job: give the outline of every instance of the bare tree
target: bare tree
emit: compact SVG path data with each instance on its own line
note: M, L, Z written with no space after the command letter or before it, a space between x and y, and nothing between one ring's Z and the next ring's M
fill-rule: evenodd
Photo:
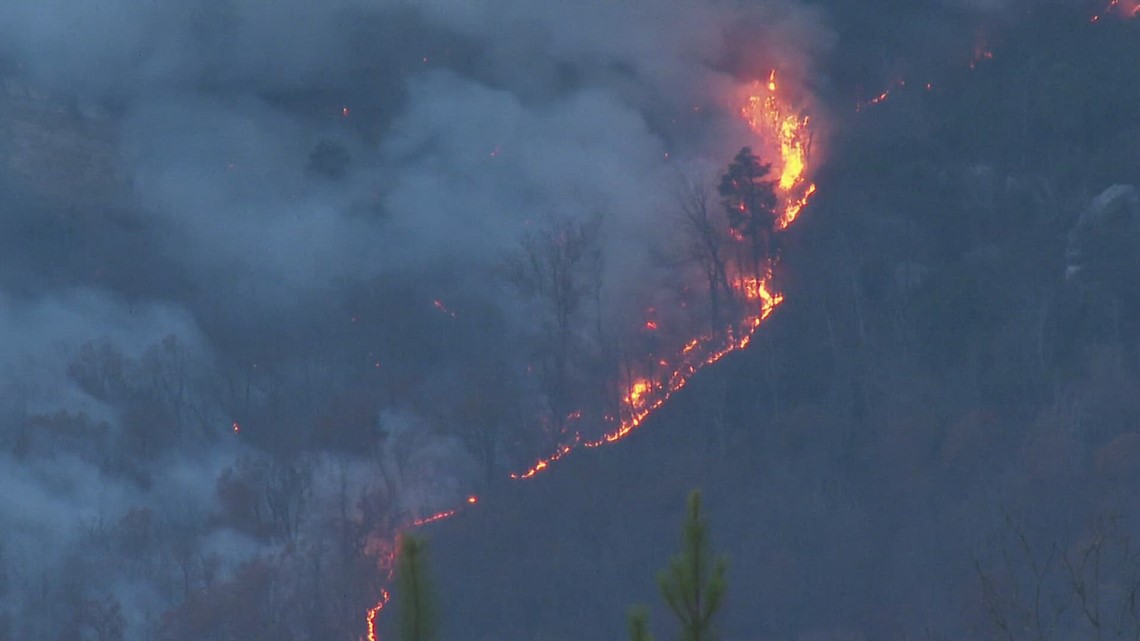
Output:
M975 562L982 589L982 604L991 623L991 636L1008 641L1061 639L1140 640L1140 548L1126 529L1118 515L1096 517L1080 538L1071 543L1034 541L1028 530L1008 516L1005 540L997 546L997 561L989 563Z
M677 214L684 238L682 257L686 262L697 263L707 281L708 287L710 323L713 334L723 331L731 320L737 317L735 295L728 278L727 261L731 240L728 235L729 224L722 210L714 200L711 184L703 178L683 177L679 184L676 198L678 203Z
M550 409L556 438L562 436L568 415L574 410L572 371L585 346L581 329L590 326L590 305L596 306L600 298L602 261L600 242L601 218L596 216L585 220L558 218L537 231L527 233L522 239L520 251L508 267L510 280L521 294L538 305L541 343L536 353L542 385Z
M489 364L480 372L472 372L468 378L470 384L459 400L453 414L447 421L468 450L482 465L485 483L491 483L498 474L502 441L505 435L512 432L514 427L519 421L522 409L517 401L519 390L506 363L500 360Z

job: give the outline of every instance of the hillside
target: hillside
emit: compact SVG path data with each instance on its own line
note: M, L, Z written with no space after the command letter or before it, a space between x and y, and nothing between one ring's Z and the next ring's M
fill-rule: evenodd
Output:
M730 599L722 624L726 639L837 639L980 638L1029 607L1016 594L1040 585L1061 611L1055 629L1088 629L1077 608L1073 584L1115 603L1113 582L1127 582L1136 561L1125 548L1114 548L1113 578L1071 580L1063 564L1091 553L1089 540L1132 541L1140 520L1134 503L1140 472L1139 300L1134 289L1140 213L1134 190L1111 186L1140 183L1139 120L1103 96L1136 95L1137 67L1116 63L1139 52L1134 24L1073 28L1048 10L1007 33L991 60L941 79L940 92L900 91L875 109L849 119L819 181L821 194L792 233L779 276L787 299L749 349L704 372L631 439L606 450L578 452L535 481L497 487L482 506L429 529L449 634L468 638L621 639L628 605L653 602L660 637L670 633L651 578L676 546L683 498L690 486L705 490L717 547L731 558ZM1048 55L1036 42L1042 32L1054 34ZM1035 580L1033 561L1047 569ZM1040 628L1027 619L1025 635Z

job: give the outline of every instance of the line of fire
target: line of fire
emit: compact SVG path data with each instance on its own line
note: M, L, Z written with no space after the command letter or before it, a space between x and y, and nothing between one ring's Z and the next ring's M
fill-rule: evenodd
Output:
M734 256L724 258L722 265L709 270L709 288L714 298L719 290L728 300L722 307L730 309L719 330L691 337L655 351L669 356L655 356L642 363L624 365L614 411L600 417L605 428L599 436L589 437L583 430L565 428L583 423L583 410L568 411L563 422L564 439L551 453L536 460L530 467L510 475L510 479L527 480L553 468L557 462L581 448L595 448L618 442L636 430L675 393L683 388L700 370L749 345L756 331L784 298L773 286L773 269L779 258L764 234L747 234L747 225L734 224L723 232L732 240ZM778 202L769 204L776 211L771 232L783 231L792 225L817 190L811 179L811 147L813 130L811 118L792 106L783 92L775 69L763 80L751 84L738 114L748 124L771 167ZM747 222L752 208L759 206L736 184L722 184L720 191L726 203L734 204L740 215L729 212L732 223ZM1140 17L1140 0L1110 0L1088 20L1094 25L1111 16L1126 20ZM856 112L887 102L894 91L909 87L906 78L899 78L870 98L856 102ZM387 589L382 589L377 603L366 613L366 640L377 641L376 621L391 597ZM464 505L414 520L409 529L446 519L479 502L477 496L469 496ZM667 332L654 307L648 307L639 331L655 336L664 336ZM968 64L970 71L995 58L993 52L979 35ZM395 571L395 540L378 568L390 583ZM698 194L686 204L700 217L706 194ZM930 80L918 84L924 92L933 91L937 85ZM455 313L436 300L434 306L455 319ZM740 156L733 163L740 166Z
M714 202L709 194L693 191L682 205L684 215L699 224L713 220L707 208L724 206L729 209L730 228L716 231L731 241L725 255L707 268L711 297L721 296L711 323L720 330L688 337L657 349L644 362L624 364L616 395L616 407L599 418L604 428L598 436L589 437L583 429L566 430L564 442L526 469L510 475L513 480L529 479L552 468L555 463L580 448L594 448L617 442L630 434L703 368L748 345L757 330L784 298L773 286L773 270L779 255L770 236L791 226L817 190L810 178L812 119L793 107L783 92L775 69L763 80L751 84L738 114L749 126L764 159L745 148L737 157L718 189L722 200ZM658 316L656 307L647 308L639 331L656 337L675 336ZM367 641L377 641L377 619L391 598L386 588L366 614ZM464 505L417 519L407 526L413 528L446 519L479 502L477 496L469 496ZM384 556L379 570L390 580L394 575L396 542ZM581 409L567 412L563 426L575 426L586 422ZM777 200L766 203L762 184ZM455 317L439 300L434 307Z

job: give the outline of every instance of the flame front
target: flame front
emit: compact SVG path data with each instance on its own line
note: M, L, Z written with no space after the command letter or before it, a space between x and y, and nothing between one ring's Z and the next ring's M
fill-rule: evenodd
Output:
M732 284L742 301L742 317L723 333L698 336L687 341L672 358L654 359L664 372L656 375L633 377L621 396L620 415L612 418L616 426L595 440L588 440L579 432L574 432L569 443L563 444L552 454L537 461L524 472L509 475L514 479L528 479L546 470L580 446L594 448L619 441L640 426L648 416L665 404L673 394L683 388L701 368L716 363L730 353L748 346L755 332L782 301L784 297L773 289L771 260L762 275L736 276ZM816 186L807 179L812 134L810 118L792 112L779 96L776 72L772 70L766 83L756 82L740 113L757 137L771 146L779 154L777 191L782 201L776 228L781 231L791 224L816 191ZM367 611L367 641L376 641L376 619L390 600L390 593L384 588L376 605ZM408 527L418 527L454 516L462 508L455 508L414 520ZM640 325L641 331L657 332L662 324L654 316L656 309L650 308L645 311L651 316ZM395 554L380 565L389 582L394 575ZM455 314L437 299L433 306L454 318ZM579 420L582 415L580 410L567 415L567 421ZM471 496L466 499L467 506L477 504L479 498ZM742 242L744 237L729 233L735 242ZM669 363L677 364L668 371Z
M766 84L755 83L753 90L740 114L749 124L754 132L766 140L773 140L778 146L780 160L778 188L784 197L784 211L776 227L781 230L789 227L815 190L815 184L808 184L805 176L812 138L812 131L809 117L800 115L789 109L779 95L776 71L772 70Z
M554 454L539 460L524 472L510 475L516 479L528 479L550 468L554 462L568 455L579 444L590 449L617 442L639 427L647 417L660 407L676 392L683 388L700 369L749 344L755 331L783 300L782 295L773 291L771 264L762 276L739 276L733 284L745 304L745 315L722 336L704 335L689 340L672 359L660 359L659 364L677 363L671 371L658 378L636 377L623 393L617 426L596 440L586 440L577 432L571 444L561 446ZM816 185L807 179L812 133L810 118L793 112L781 98L776 73L773 69L765 83L756 82L739 112L756 136L773 147L779 154L777 190L782 199L782 209L776 226L779 231L791 225L816 191ZM642 325L643 329L657 331L660 324L651 318ZM737 242L744 241L744 237L730 229L730 236Z

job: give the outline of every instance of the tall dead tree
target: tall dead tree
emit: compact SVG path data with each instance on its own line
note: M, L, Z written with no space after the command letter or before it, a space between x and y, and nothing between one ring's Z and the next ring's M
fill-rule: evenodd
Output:
M677 216L685 239L682 251L684 260L698 264L707 282L710 322L713 334L723 332L730 320L736 318L736 298L728 277L727 262L729 250L728 222L714 200L710 184L703 179L687 177L680 182L677 194Z
M583 352L582 328L589 327L591 305L596 312L600 296L602 261L600 245L600 216L584 220L558 218L539 229L524 234L519 252L509 267L509 277L521 295L537 305L541 344L536 354L542 384L552 415L552 426L559 437L564 430L566 418L573 409L572 374L575 357Z

